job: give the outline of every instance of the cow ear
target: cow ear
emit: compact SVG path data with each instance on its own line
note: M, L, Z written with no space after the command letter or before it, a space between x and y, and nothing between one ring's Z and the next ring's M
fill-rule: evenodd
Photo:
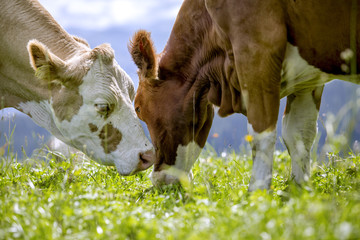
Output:
M152 41L149 32L143 30L139 30L141 31L136 32L133 37L129 44L128 48L131 55L135 63L139 69L140 74L147 79L152 79L156 78L157 67L156 52Z
M35 76L41 79L48 81L52 81L60 78L59 74L65 67L65 62L51 52L45 45L40 42L36 40L30 40L27 47L29 54L30 59L30 63L32 67L35 71Z

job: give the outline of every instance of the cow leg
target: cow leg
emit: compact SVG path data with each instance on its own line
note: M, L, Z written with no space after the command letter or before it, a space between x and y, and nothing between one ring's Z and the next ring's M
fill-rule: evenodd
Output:
M273 154L275 145L276 137L276 128L271 131L265 131L261 133L256 133L250 124L248 124L248 128L249 134L254 137L251 142L252 148L252 153L253 163L252 174L249 186L249 191L253 191L257 189L269 189L270 187L272 176Z
M301 92L292 94L287 97L287 103L282 122L282 135L290 155L292 163L292 177L296 183L302 184L301 183L308 180L310 176L310 152L317 130L317 121L323 88L323 86L316 88L312 91Z
M221 36L226 43L229 64L233 65L237 75L238 82L230 82L241 90L243 104L250 126L250 132L253 136L252 144L254 165L253 166L253 173L248 190L262 189L270 187L272 170L273 154L276 136L276 126L280 102L280 86L282 62L285 54L287 39L287 31L284 19L284 11L281 1L261 1L247 0L243 1L233 0L205 0L207 10L214 21L217 33Z

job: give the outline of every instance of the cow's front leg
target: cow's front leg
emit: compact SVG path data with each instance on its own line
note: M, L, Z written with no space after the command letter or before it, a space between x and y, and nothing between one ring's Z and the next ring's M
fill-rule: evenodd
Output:
M292 176L296 182L300 184L305 181L310 177L310 152L317 130L317 121L323 86L321 86L313 90L293 94L287 97L287 103L282 122L282 135L290 155L292 164Z
M250 124L248 124L248 129L249 133L253 138L251 142L253 163L252 174L249 186L249 191L253 191L257 189L269 189L271 184L272 174L273 158L273 154L275 145L276 137L276 129L263 131L262 133L256 133Z
M254 131L252 133L254 138L252 143L254 156L253 174L250 183L249 190L261 189L270 187L274 146L276 133L276 126L280 102L280 88L281 70L287 42L287 29L284 20L283 7L280 1L255 1L244 1L230 0L224 1L208 0L205 1L207 9L216 24L216 28L226 40L228 46L233 54L234 68L236 70L238 82L230 82L241 92L243 104L249 123Z

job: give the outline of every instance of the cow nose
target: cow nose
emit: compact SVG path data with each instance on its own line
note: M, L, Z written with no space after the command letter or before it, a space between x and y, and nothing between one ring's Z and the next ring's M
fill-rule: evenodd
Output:
M154 164L155 158L154 152L151 150L145 152L144 153L140 153L139 156L140 162L139 160L137 171L142 171L147 169Z

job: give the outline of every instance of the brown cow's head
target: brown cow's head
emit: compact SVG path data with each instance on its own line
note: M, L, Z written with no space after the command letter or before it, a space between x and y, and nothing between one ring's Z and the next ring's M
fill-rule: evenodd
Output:
M212 122L214 114L212 105L207 101L207 87L202 85L202 83L185 81L185 77L175 72L171 72L163 66L158 66L158 60L149 33L144 31L140 31L134 35L130 44L129 49L135 62L138 67L139 85L135 99L135 109L140 119L144 121L148 126L151 137L156 150L156 160L152 177L153 185L167 184L176 182L180 174L189 173L193 164L199 155L205 144Z

